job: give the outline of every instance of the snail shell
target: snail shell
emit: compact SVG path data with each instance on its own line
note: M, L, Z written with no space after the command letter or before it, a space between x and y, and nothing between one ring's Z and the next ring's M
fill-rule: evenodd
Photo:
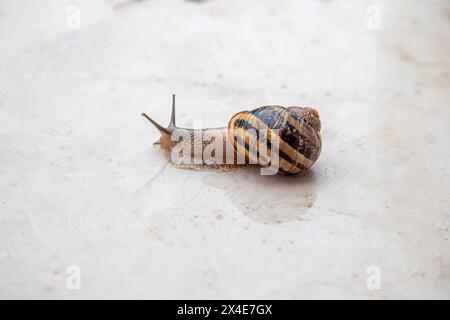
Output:
M212 167L224 170L241 166L257 165L263 167L270 167L272 156L276 153L278 162L278 172L292 175L302 173L313 165L319 157L322 145L320 116L317 111L310 107L285 107L274 105L260 107L250 111L242 111L231 117L227 127L222 128L202 129L199 136L193 129L178 128L175 124L175 94L173 100L171 120L168 127L163 127L146 115L142 113L161 133L161 138L156 142L161 148L169 151L178 148L189 147L194 158L194 150L200 150L203 157L200 167ZM223 161L212 161L210 156L205 156L205 152L210 146L212 140L222 146ZM176 130L183 130L192 138L173 142L172 135ZM232 149L231 164L226 151ZM236 161L240 157L245 159L244 163ZM212 152L207 154L214 156L217 150ZM263 152L261 147L265 147L265 153Z
M231 118L228 125L233 141L234 150L258 162L259 156L249 152L250 147L248 143L243 145L242 141L251 141L250 136L263 130L268 133L269 138L272 136L278 140L279 169L281 173L294 174L300 173L311 167L319 157L321 150L321 138L320 131L321 125L319 115L315 109L307 107L290 107L286 108L281 106L272 105L270 106L265 106L249 111L239 112ZM270 141L267 138L267 149L272 152L274 151Z

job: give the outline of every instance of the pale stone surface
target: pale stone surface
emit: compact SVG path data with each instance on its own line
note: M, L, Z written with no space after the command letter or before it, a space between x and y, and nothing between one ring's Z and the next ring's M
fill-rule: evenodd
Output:
M82 16L80 30L69 30L66 24L69 1L11 1L0 2L0 196L0 298L450 298L449 224L450 206L449 145L450 93L450 5L444 1L264 1L214 0L197 3L186 1L77 1ZM178 125L223 126L235 112L265 104L314 105L320 110L323 123L324 152L307 177L261 177L256 169L222 173L177 169L167 164L167 159L152 144L159 135L139 114L144 111L163 123L169 120L171 93L178 93ZM68 290L66 269L72 264L81 267L81 290ZM367 267L377 265L381 274L381 289L367 289ZM380 8L380 30L367 28L368 10L370 16Z

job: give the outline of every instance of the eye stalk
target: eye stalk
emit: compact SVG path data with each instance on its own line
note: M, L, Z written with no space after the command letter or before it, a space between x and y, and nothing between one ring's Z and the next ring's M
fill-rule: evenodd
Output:
M161 134L165 134L170 135L176 129L175 118L175 94L173 94L172 97L172 110L170 120L168 127L164 127L158 123L146 114L141 112L141 116L145 117L148 121L149 121L159 130Z
M172 109L171 113L170 122L168 128L173 129L177 128L176 127L175 114L175 94L173 94L172 97Z

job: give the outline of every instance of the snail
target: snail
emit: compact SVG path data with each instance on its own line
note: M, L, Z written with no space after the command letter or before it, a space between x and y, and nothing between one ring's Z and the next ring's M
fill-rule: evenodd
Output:
M232 169L244 166L259 166L270 174L281 173L292 175L302 173L311 167L317 160L321 151L322 141L320 132L321 128L321 121L318 113L313 107L285 107L274 105L263 106L249 111L240 111L230 118L227 127L202 129L198 130L181 128L176 126L175 117L175 95L173 95L170 123L165 128L144 113L141 114L159 130L161 137L155 144L172 153L172 162L187 167L201 168L206 167L224 170Z

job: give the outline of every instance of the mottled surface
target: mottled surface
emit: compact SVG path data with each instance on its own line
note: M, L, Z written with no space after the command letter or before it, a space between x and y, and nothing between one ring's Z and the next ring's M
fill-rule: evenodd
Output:
M261 1L257 0L161 1L79 0L83 23L79 30L69 30L66 24L69 1L11 1L0 2L0 281L0 298L430 298L450 298L449 210L450 206L450 125L450 4L445 1ZM168 164L165 156L151 144L160 136L139 114L144 111L164 125L170 116L171 93L177 93L178 125L182 127L224 127L232 114L265 104L317 106L322 120L323 150L318 161L305 177L260 176L257 169L220 172L181 170ZM66 286L68 265L81 267L81 290L69 290ZM381 273L381 289L372 291L366 286L368 266L377 265ZM373 2L380 8L380 29L367 28L367 19L374 11Z
M287 108L280 106L273 105L260 107L249 111L242 111L231 117L228 123L229 134L228 135L236 154L245 157L245 162L273 168L270 172L291 175L302 174L313 165L320 155L321 146L320 123L318 112L314 109L306 107L291 107ZM262 169L260 174L267 175Z

